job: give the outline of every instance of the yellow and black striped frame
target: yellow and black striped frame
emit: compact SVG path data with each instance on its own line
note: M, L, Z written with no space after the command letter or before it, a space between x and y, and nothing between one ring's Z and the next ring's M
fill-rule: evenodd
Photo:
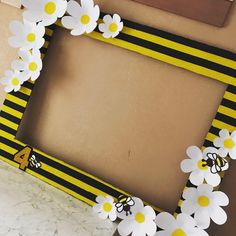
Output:
M213 146L212 141L218 134L221 129L227 129L232 132L236 129L236 54L222 49L211 46L163 31L126 20L124 20L125 27L120 35L114 39L104 39L97 29L88 36L97 40L136 52L144 55L188 70L222 82L228 85L221 103L207 135L203 143L203 147ZM87 203L91 206L95 204L95 200L98 195L110 195L116 199L122 194L128 195L129 194L99 179L94 176L46 154L39 150L32 148L32 152L42 164L41 168L37 169L29 166L25 169L26 172L46 182ZM14 159L14 155L28 145L16 139L16 135L27 105L34 87L34 83L30 81L24 83L20 91L7 94L0 115L0 159L19 169L19 164ZM46 41L41 51L42 58L44 58L55 28L62 26L59 20L55 25L47 27L45 38ZM181 213L180 207L182 200L181 197L177 208L176 213ZM158 207L154 207L157 213L162 211ZM192 186L188 180L186 187Z

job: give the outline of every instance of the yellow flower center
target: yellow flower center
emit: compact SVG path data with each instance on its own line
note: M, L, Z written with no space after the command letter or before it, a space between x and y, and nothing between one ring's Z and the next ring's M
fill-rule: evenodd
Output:
M210 203L210 201L208 197L203 195L204 196L200 196L198 199L198 204L203 207L207 207Z
M230 138L226 139L224 141L224 147L230 149L232 149L235 145L234 141Z
M48 2L45 6L45 8L44 9L47 14L51 15L55 13L56 9L56 4L53 2Z
M29 65L29 70L32 71L36 71L38 67L36 63L35 62L31 62Z
M187 234L181 229L176 229L172 234L172 236L187 236Z
M142 223L145 221L145 215L143 213L139 212L137 213L136 213L135 217L135 221L141 224Z
M112 205L108 202L106 202L103 206L103 210L108 213L109 212L112 210Z
M16 78L13 78L11 82L13 86L18 86L19 84L19 79L15 77Z
M116 32L118 29L118 27L116 23L111 23L109 27L109 30L112 32Z
M81 17L81 22L82 24L87 25L90 21L90 16L89 16L86 14Z
M198 168L201 170L207 170L208 168L208 167L205 160L199 160L198 163Z
M27 36L27 41L30 42L34 42L36 39L36 35L33 33L29 33Z

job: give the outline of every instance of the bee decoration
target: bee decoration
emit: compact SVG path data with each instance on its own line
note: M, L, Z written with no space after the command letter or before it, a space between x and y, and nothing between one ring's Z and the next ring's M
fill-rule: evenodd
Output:
M133 199L129 196L127 196L121 195L120 197L119 195L118 201L115 205L117 209L117 212L120 213L124 211L125 213L126 211L126 216L131 215L132 215L131 208L131 207L135 205L135 203Z
M224 158L221 157L215 153L207 153L207 156L208 158L209 159L201 161L203 162L202 166L205 167L207 166L211 168L210 169L211 173L215 174L224 171L226 171L229 167L228 161Z
M32 155L29 160L29 163L31 167L35 167L37 169L41 167L41 163L37 160L35 155Z

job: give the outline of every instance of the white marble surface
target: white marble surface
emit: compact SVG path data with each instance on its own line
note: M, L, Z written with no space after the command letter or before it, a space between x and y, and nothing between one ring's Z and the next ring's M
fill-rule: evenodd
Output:
M0 162L0 236L110 236L114 233L116 226L115 224L107 220L107 221L100 220L97 216L93 215L91 207L57 189L1 161Z

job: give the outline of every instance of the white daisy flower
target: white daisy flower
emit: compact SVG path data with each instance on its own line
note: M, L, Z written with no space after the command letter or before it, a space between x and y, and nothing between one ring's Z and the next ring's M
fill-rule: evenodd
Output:
M107 219L108 217L111 221L115 221L117 217L116 209L115 205L114 200L111 196L101 197L103 196L98 196L96 199L97 205L96 203L93 207L93 211L98 214L99 217L103 219Z
M150 236L154 236L156 232L157 227L154 221L156 217L155 211L149 206L144 206L143 202L140 200L135 202L137 203L133 206L132 210L132 214L126 217L119 223L118 227L118 231L121 236L127 236L131 234L132 232L132 236L146 236L146 235Z
M119 35L123 28L123 21L122 23L121 18L118 14L114 14L113 17L109 15L105 15L103 18L104 23L99 24L99 29L102 33L103 31L103 37L106 38L114 38Z
M156 236L208 236L208 235L204 230L197 227L197 223L196 222L192 217L188 215L183 213L178 215L175 219L174 216L166 212L161 212L163 213L158 214L156 219L156 223L159 228L163 229L162 231L158 231L155 235Z
M213 191L213 187L207 184L203 184L195 188L189 188L184 191L183 196L184 200L181 207L182 212L190 215L194 214L194 218L197 222L198 226L204 229L208 228L210 224L210 219L212 219L216 224L221 225L225 223L227 219L227 216L224 210L219 206L227 206L229 203L229 199L226 194L220 191Z
M24 22L23 23L19 21L12 21L10 24L10 29L11 33L15 36L10 37L8 41L10 45L11 46L15 48L19 48L27 50L35 49L39 49L43 46L45 41L43 37L44 37L45 33L45 27L40 24L32 23L24 20Z
M22 4L26 9L26 10L23 14L24 19L25 19L31 22L42 22L42 25L47 26L51 25L56 22L57 18L60 18L65 14L67 6L67 1L65 0L22 0Z
M1 81L2 84L5 85L5 89L4 87L5 92L10 93L8 92L14 91L16 92L20 90L22 84L27 80L26 78L26 74L24 72L14 71L9 70L5 72L5 77L2 78Z
M39 76L42 69L42 64L41 55L39 50L32 50L32 52L31 52L27 50L19 50L18 53L20 59L16 60L12 62L12 68L15 70L21 71L25 71L27 75L28 80L29 79L31 78L32 81L35 81Z
M182 171L186 173L190 173L191 172L189 179L191 183L197 186L201 184L205 181L209 184L215 187L219 185L221 181L221 178L218 173L212 173L210 168L207 164L206 160L209 158L208 153L214 151L214 153L218 154L218 150L216 149L212 150L212 148L207 148L202 152L199 148L195 146L192 146L187 149L187 154L190 159L186 159L181 162L181 167Z
M232 159L236 159L236 131L233 131L231 135L230 134L228 130L224 129L219 132L219 137L214 140L213 142L216 147L219 147L219 155L222 157L226 157L229 153L229 155Z
M95 29L97 25L97 21L99 18L100 14L100 10L98 5L94 5L94 1L92 0L81 0L81 5L79 5L76 1L72 0L68 3L67 12L71 15L69 16L64 16L62 19L62 23L65 28L72 29L71 34L77 36L77 35L81 35L85 33L90 33Z

